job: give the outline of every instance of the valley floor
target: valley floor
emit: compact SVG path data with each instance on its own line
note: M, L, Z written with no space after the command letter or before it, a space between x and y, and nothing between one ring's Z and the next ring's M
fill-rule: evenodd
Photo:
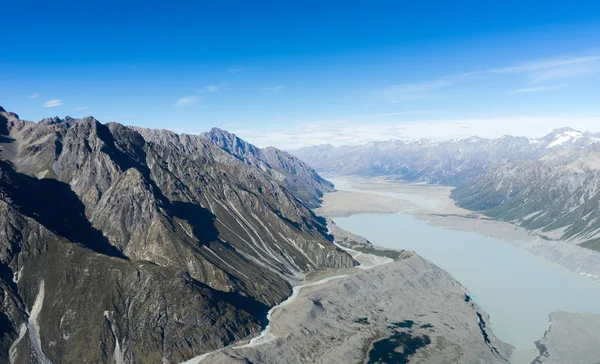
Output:
M536 233L509 223L491 219L456 206L450 196L451 187L420 184L408 184L376 178L325 176L335 184L338 191L324 196L322 207L315 211L324 217L339 217L365 213L394 213L401 212L426 221L433 225L454 230L471 232L505 241L526 249L536 255L549 260L596 281L600 282L600 252L589 250L567 242L546 240Z
M376 363L380 362L417 363L480 363L482 358L486 363L507 363L513 348L495 337L489 317L470 297L468 291L449 274L432 263L409 251L393 251L368 245L364 239L341 229L329 220L330 231L336 238L336 243L349 252L362 265L355 268L321 270L310 273L287 300L271 309L268 316L268 325L259 336L192 359L185 364L208 363ZM343 179L331 178L340 191L328 194L324 198L323 207L315 212L328 218L364 213L386 213L403 212L441 227L475 233L507 241L533 251L544 244L540 254L552 259L552 244L560 244L555 260L568 267L569 260L583 259L578 254L594 252L561 242L542 241L534 234L510 224L492 220L455 206L449 196L450 188L441 186L409 185L371 179ZM574 256L565 254L562 246L577 250ZM553 353L552 342L546 346ZM592 264L585 269L595 269Z

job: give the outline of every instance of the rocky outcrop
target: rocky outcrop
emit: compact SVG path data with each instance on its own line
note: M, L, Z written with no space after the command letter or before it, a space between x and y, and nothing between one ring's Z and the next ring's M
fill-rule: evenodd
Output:
M102 124L95 119L50 118L37 123L20 120L16 114L1 111L0 116L0 201L3 218L0 224L1 311L0 361L102 362L176 362L222 346L259 331L267 309L289 296L292 284L304 278L305 273L316 269L350 267L357 264L350 256L333 245L322 220L309 209L330 186L290 155L287 168L279 165L248 163L210 138L180 135L165 131L130 128L116 123ZM289 186L313 186L308 195L297 196Z

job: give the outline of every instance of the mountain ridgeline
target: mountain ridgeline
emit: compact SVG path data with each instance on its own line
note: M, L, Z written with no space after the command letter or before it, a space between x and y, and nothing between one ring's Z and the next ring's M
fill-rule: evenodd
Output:
M369 143L364 145L335 147L328 145L306 147L290 152L322 172L334 174L375 177L379 176L409 182L418 182L456 186L451 195L459 206L502 220L511 222L535 231L545 238L567 240L600 251L600 134L584 133L568 128L561 128L539 139L530 139L523 137L504 136L497 139L487 139L476 137L439 142L422 139L407 141L395 140Z
M34 124L0 108L0 319L0 362L22 363L37 362L179 362L260 332L267 310L291 294L291 285L302 279L307 272L317 269L356 266L355 260L332 244L325 221L309 210L319 204L319 198L333 187L303 162L285 152L271 148L259 149L218 128L197 136L123 126L117 123L102 124L93 118L48 118Z

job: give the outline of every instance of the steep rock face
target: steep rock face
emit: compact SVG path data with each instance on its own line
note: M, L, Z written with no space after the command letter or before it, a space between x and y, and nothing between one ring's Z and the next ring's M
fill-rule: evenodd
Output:
M301 278L301 271L330 266L345 266L352 264L347 255L332 247L326 232L324 221L320 220L281 183L260 168L240 162L238 158L204 138L178 135L155 130L146 130L141 133L152 145L152 153L147 157L151 175L165 195L170 199L184 204L195 202L215 215L215 225L220 234L248 259L262 262L271 270L290 277ZM197 151L210 150L214 160L219 160L220 164L216 165ZM178 181L185 181L182 187Z
M576 242L585 242L584 246L598 249L597 241L600 236L600 147L595 145L582 150L559 150L537 161L522 162L502 166L487 172L471 183L459 186L451 193L459 206L480 212L495 218L516 223L524 227L538 231L549 237Z
M51 118L35 123L20 120L17 115L2 111L0 115L0 201L10 217L4 220L7 233L0 234L2 301L0 322L4 322L0 344L0 358L8 358L13 347L18 362L26 362L28 354L58 362L72 362L80 355L87 362L109 361L118 357L128 362L178 361L221 346L257 331L267 309L291 293L290 283L303 278L305 272L318 268L354 266L357 262L332 244L322 221L276 176L285 173L247 163L204 137L180 136L170 132L129 128L116 123L102 124L94 119ZM68 319L75 325L68 333L51 332ZM31 323L34 309L41 301L51 303L52 311L46 305L37 313L38 323ZM81 316L89 305L91 318L85 326ZM16 346L12 344L18 339L23 322L28 329ZM320 186L321 181L305 181L306 185ZM294 171L288 170L284 177L292 178ZM41 233L27 233L27 226ZM323 192L315 187L315 195Z

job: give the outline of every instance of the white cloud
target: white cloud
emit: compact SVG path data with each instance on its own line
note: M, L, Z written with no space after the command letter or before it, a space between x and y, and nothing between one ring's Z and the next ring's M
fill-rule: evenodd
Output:
M28 98L33 99L37 98L41 95L40 94L36 92L37 93L34 93L29 96L28 97Z
M239 73L245 71L245 69L243 68L229 68L227 71L232 74Z
M199 90L199 92L204 93L209 93L217 91L222 87L219 85L208 85L203 88L204 89Z
M78 107L72 109L75 111L80 111L88 109L88 107L86 106L82 107Z
M426 138L438 141L456 138L465 138L475 135L486 138L496 138L506 134L518 136L535 137L541 137L554 129L567 126L584 131L600 132L600 115L590 116L580 116L567 115L563 116L523 116L488 118L477 118L446 120L433 120L414 122L388 122L352 124L344 121L304 124L289 128L290 122L277 128L271 127L268 131L248 129L238 129L232 128L237 135L260 147L275 146L284 149L293 149L305 146L322 144L343 145L354 145L377 141L395 139L407 140L417 138Z
M53 99L55 100L50 100L45 102L43 105L43 106L47 108L51 107L55 107L59 106L63 104L61 100L57 99Z
M285 86L278 85L278 86L267 87L265 90L268 92L275 93L282 91L284 88L285 90Z
M174 106L177 107L185 107L190 106L197 105L200 99L198 96L187 96L179 99L177 101Z
M559 85L541 86L522 88L518 89L505 92L508 94L532 93L542 92L565 88L569 85L566 84L557 84Z

